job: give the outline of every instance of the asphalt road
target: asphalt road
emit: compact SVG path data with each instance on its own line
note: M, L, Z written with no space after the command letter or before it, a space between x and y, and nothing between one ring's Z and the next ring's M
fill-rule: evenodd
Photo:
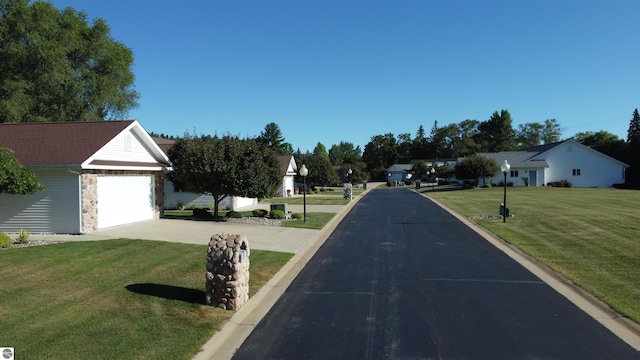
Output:
M354 207L238 350L233 359L555 359L640 359L640 354L547 285L455 218L425 198L407 189L391 188L372 191Z

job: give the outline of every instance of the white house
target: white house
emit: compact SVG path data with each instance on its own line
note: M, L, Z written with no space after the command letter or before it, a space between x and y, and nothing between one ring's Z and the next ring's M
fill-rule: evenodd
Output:
M12 149L20 163L34 171L39 181L46 186L46 190L29 195L14 195L0 194L0 231L13 233L25 228L34 233L86 233L110 227L158 218L163 210L163 173L172 169L168 158L136 120L123 121L36 123L0 124L0 146Z
M500 165L505 159L511 166L510 171L507 175L507 182L511 182L516 186L525 186L527 181L530 186L544 186L550 182L565 180L571 182L573 187L610 187L614 184L625 183L625 170L630 166L573 140L566 141L526 148L518 151L493 153L479 153L478 155L493 159ZM496 184L504 180L504 174L501 173L490 179L485 179L485 182Z
M294 156L290 155L281 155L278 157L280 165L280 169L283 175L283 180L279 188L278 192L280 196L286 197L286 196L294 193L294 179L298 172L297 165L295 161Z
M386 169L387 182L402 182L406 180L411 179L412 175L411 174L411 170L413 166L412 164L394 164L390 166L390 167Z

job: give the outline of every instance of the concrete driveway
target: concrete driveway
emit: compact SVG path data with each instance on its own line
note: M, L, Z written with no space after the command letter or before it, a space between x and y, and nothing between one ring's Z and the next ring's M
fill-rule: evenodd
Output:
M172 219L159 219L115 227L81 235L54 235L32 234L29 240L62 241L93 241L122 238L165 241L174 242L207 245L211 236L218 233L237 234L243 234L247 236L250 248L255 249L296 253L320 234L320 230L290 228L278 226L270 226L194 220ZM338 206L314 205L306 207L308 212L330 212L337 213L336 218L347 206ZM292 212L304 212L301 205L288 206ZM238 209L243 211L252 209ZM265 206L261 204L256 207Z

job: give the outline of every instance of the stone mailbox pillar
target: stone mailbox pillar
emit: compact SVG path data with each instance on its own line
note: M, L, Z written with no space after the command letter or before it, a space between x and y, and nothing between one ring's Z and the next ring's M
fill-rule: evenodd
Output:
M215 234L210 239L207 256L206 273L206 304L228 310L237 310L249 300L249 267L250 263L249 258L249 247L246 235Z

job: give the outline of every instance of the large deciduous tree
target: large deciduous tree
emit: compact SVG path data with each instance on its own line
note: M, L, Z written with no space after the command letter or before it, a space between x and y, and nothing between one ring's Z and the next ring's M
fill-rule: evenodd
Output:
M488 120L479 124L478 128L480 137L484 151L489 152L497 152L514 150L515 144L515 134L512 127L512 119L510 113L506 110L502 110L499 114L496 110Z
M387 179L386 178L385 170L397 161L398 157L397 152L397 143L395 137L391 132L384 135L377 135L372 137L370 142L366 144L362 158L367 165L367 170L372 179L381 180Z
M131 70L133 63L133 52L109 35L109 28L103 19L97 19L90 25L86 14L69 8L60 11L48 2L37 1L30 5L28 0L0 0L0 122L88 121L123 118L133 108L137 107L138 94L134 88L134 76Z
M15 156L12 150L0 147L0 193L16 195L25 195L44 190L45 188L38 180L33 172L29 169L24 167Z
M300 154L296 155L295 160L299 170L304 163L309 172L306 181L307 186L311 187L328 185L336 183L336 176L334 171L328 158L322 155L318 155L309 153L305 154ZM297 180L298 182L302 183L303 179L300 175Z
M169 174L169 179L186 191L198 193L211 193L214 199L214 216L217 217L219 204L226 196L256 197L260 198L274 195L283 178L276 154L263 144L252 139L245 140L230 136L219 137L203 136L198 137L187 135L183 138L178 139L173 147L169 150L168 155L175 167L175 171Z
M362 152L360 146L354 147L354 143L342 141L337 145L335 144L329 149L328 153L331 164L335 166L345 164L343 163L352 164L358 163L362 161Z
M470 155L458 163L455 169L455 176L459 179L474 179L478 185L480 180L480 179L494 177L500 170L498 165L494 160L478 155Z

